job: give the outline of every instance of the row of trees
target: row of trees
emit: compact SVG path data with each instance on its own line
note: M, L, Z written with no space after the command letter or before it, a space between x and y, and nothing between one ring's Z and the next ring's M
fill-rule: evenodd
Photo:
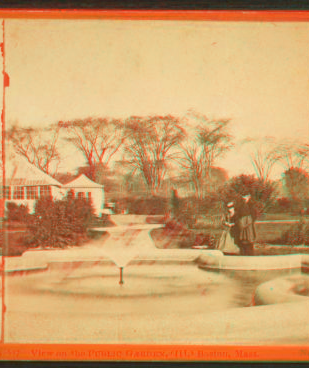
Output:
M139 177L147 191L153 195L158 195L166 179L175 177L190 184L196 197L202 200L210 191L214 176L224 177L221 170L215 167L218 161L229 150L235 146L235 139L230 133L230 119L212 120L201 114L191 111L181 118L170 115L145 117L133 116L126 119L90 118L59 122L46 128L24 128L14 125L7 133L6 137L16 152L26 157L28 161L47 173L56 176L59 164L63 158L59 149L64 142L69 143L82 154L85 162L84 167L79 167L79 173L83 172L94 181L104 182L111 168L122 173L122 179L132 182ZM309 144L285 141L277 144L271 137L260 140L247 139L239 143L252 147L247 150L257 177L264 183L270 182L270 176L275 164L282 163L285 174L285 184L294 199L307 192L307 168L309 153Z
M112 160L120 169L125 170L127 177L140 176L149 192L154 195L160 191L163 181L176 166L181 169L180 176L184 176L193 183L194 189L198 197L203 196L203 189L210 181L212 170L217 160L229 149L233 146L232 139L228 128L229 120L208 120L206 116L191 112L191 116L181 119L172 115L143 117L133 116L122 121L114 119L100 118L92 118L61 122L45 129L23 128L14 125L7 133L7 139L13 146L16 152L26 157L28 161L50 175L55 175L58 165L62 158L59 152L60 140L68 142L74 146L83 156L86 164L84 171L91 179L99 181L98 177L103 172L109 172ZM189 119L195 120L194 125L190 124Z
M274 168L275 164L280 164L284 172L286 172L293 168L307 170L309 161L309 143L298 142L288 139L277 142L273 137L265 137L265 138L256 139L248 138L242 141L242 144L246 145L251 144L251 149L250 156L252 165L257 177L266 182L270 180L271 173Z

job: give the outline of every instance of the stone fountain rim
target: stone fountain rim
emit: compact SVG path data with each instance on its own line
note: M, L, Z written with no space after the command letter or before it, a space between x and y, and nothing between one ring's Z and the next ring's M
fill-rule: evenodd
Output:
M140 224L132 223L134 224L116 225L118 226L106 227L94 227L89 230L101 232L108 231L112 231L131 230L150 230L164 227L166 225L162 224Z

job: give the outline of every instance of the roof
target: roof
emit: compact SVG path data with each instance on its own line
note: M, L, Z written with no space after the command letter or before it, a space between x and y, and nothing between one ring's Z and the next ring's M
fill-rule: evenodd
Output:
M5 185L17 185L24 186L49 185L62 186L60 183L49 175L42 171L34 165L28 162L27 159L19 155L16 155L12 158L8 159L5 163L5 177L6 181Z
M103 185L97 183L93 181L83 174L80 175L80 176L68 183L62 186L65 188L103 188Z

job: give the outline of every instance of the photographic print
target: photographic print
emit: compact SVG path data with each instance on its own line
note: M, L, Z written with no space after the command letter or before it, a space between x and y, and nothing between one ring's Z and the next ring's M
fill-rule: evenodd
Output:
M1 285L2 289L0 358L14 360L120 360L219 361L308 360L309 234L309 16L308 12L197 12L45 11L34 13L6 11L1 18L2 115L1 206Z

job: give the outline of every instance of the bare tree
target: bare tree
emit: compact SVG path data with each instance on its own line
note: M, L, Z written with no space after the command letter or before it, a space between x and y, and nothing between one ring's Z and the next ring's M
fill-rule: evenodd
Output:
M205 193L209 191L211 178L212 169L218 159L222 157L233 145L231 136L228 131L229 120L210 120L204 115L194 113L194 118L200 123L195 127L190 129L193 130L193 137L190 137L190 140L183 144L179 144L180 150L180 154L177 159L185 174L189 177L193 184L196 195L198 198L202 198Z
M252 165L258 178L265 182L269 181L274 166L282 157L277 145L273 137L267 137L260 139L252 138L248 138L241 142L244 144L251 144L252 146L250 156Z
M186 144L180 144L181 154L177 160L184 172L184 173L188 178L190 182L192 182L196 196L201 199L202 195L202 191L204 180L205 174L204 159L203 150L198 141L196 137L194 140Z
M277 150L280 162L283 166L286 171L292 168L298 168L305 169L308 164L309 154L309 144L297 141L286 140L281 142L278 146Z
M56 173L60 158L57 146L59 135L59 125L51 125L46 128L35 128L31 127L23 128L15 124L10 128L6 134L6 138L13 147L15 152L25 157L29 162L37 167L44 172L50 175Z
M168 163L173 159L175 154L174 149L184 136L184 131L180 125L179 119L169 115L165 116L151 116L146 118L135 116L130 117L125 121L127 140L125 146L123 159L121 163L130 169L132 174L139 173L141 174L148 188L152 194L157 194L167 171Z
M91 118L77 119L72 121L60 122L59 126L66 130L68 136L64 139L73 144L83 155L89 168L89 174L93 180L95 180L97 168L101 166L108 167L112 158L119 150L125 139L124 132L122 128L122 124L120 120L104 118Z
M309 143L302 143L304 144L300 144L298 148L298 155L303 158L302 159L301 161L302 163L302 165L307 165L308 167L309 161Z

